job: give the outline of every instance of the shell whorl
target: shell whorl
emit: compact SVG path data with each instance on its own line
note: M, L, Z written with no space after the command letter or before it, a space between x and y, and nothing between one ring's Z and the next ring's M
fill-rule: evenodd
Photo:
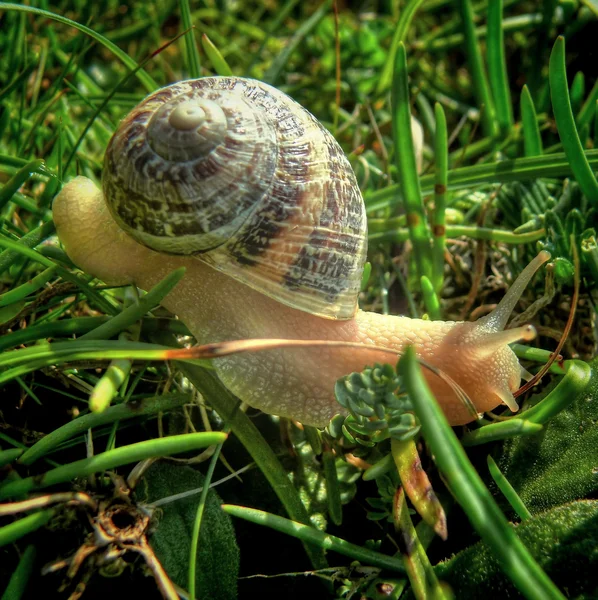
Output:
M305 109L277 89L254 80L230 77L212 77L181 82L161 89L149 96L124 119L108 146L104 162L103 189L107 204L117 223L137 241L157 251L175 254L191 254L246 284L290 306L328 318L350 318L355 313L363 266L367 250L365 209L351 166L331 134Z

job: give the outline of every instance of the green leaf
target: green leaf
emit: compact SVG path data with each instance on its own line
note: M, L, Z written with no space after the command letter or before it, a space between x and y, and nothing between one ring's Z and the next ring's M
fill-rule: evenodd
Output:
M528 520L516 527L517 535L558 587L566 589L568 598L596 598L598 590L598 548L595 542L598 535L598 501L582 501L559 507ZM459 600L477 600L481 598L515 598L519 597L513 586L502 573L496 560L487 546L480 542L461 552L447 562L442 563L436 567L437 576L459 591Z
M231 518L219 508L222 502L215 491L209 491L200 533L196 577L197 597L213 600L234 600L237 596L237 578L239 570L239 553ZM157 527L150 539L150 544L173 582L185 589L187 585L188 562L191 538L199 497L199 493L159 506ZM147 501L151 502L203 487L204 476L193 468L157 462L146 472L144 479ZM144 486L139 488L141 494Z

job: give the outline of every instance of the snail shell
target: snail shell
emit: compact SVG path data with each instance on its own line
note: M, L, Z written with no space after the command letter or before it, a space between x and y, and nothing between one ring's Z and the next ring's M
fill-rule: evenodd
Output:
M232 77L211 77L177 83L151 94L124 119L106 151L102 185L109 210L122 229L142 244L154 250L170 254L193 255L217 269L287 305L325 318L348 319L355 315L362 272L367 250L367 224L362 197L348 160L330 133L304 108L276 88L254 80Z

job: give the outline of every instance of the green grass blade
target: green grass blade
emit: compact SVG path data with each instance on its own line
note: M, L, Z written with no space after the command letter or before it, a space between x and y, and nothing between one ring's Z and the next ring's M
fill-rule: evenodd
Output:
M276 85L279 77L290 57L299 46L303 42L310 32L314 30L323 18L328 14L332 0L324 0L317 10L298 28L281 53L273 60L271 65L263 77L263 81L272 85Z
M169 456L173 454L188 452L209 446L221 443L227 438L226 434L219 432L203 432L172 436L144 441L107 451L85 459L57 467L43 474L9 482L0 487L0 499L10 498L55 485L68 482L95 473L116 468L125 465L154 457Z
M571 166L572 171L583 193L594 206L598 208L598 182L586 158L576 127L570 101L565 62L565 39L560 35L555 42L550 58L549 67L549 76L551 97L554 115L563 148Z
M448 190L455 190L466 189L473 186L494 183L504 183L541 178L552 178L570 176L574 174L572 166L564 152L554 154L514 159L492 163L464 167L450 170L448 174ZM366 195L366 205L368 213L383 209L388 208L401 201L402 190L400 185L396 184ZM424 196L433 193L435 175L427 175L421 178L421 189ZM586 159L591 168L598 169L598 150L585 151Z
M8 584L0 600L20 600L25 592L28 584L33 572L37 551L35 545L29 544L21 556L17 567L11 576Z
M193 25L189 0L179 0L179 4L181 15L182 27L185 32L186 64L187 70L189 74L189 78L194 79L199 78L201 74L201 63L200 56L195 37L195 29Z
M52 279L53 279L58 267L54 266L46 269L27 282L0 295L0 308L23 300L28 296L41 288Z
M434 203L435 206L432 223L433 242L432 253L433 266L432 271L432 282L434 290L438 293L442 290L444 274L444 257L446 238L446 210L448 175L448 147L446 117L441 105L437 102L434 108L435 114L434 154L435 160Z
M531 518L531 514L513 487L501 471L496 463L490 455L488 455L487 460L489 470L493 479L511 506L520 518L522 521Z
M524 146L524 156L529 157L538 156L543 154L543 148L540 130L533 100L530 93L527 85L523 85L520 100L520 106Z
M309 516L296 490L290 481L285 470L272 449L252 421L240 408L240 401L233 396L222 384L216 375L197 366L187 363L175 363L183 372L195 387L222 418L246 449L273 489L290 518L301 523L310 523ZM305 543L305 550L315 568L327 568L327 563L322 553Z
M399 43L405 42L408 31L415 14L424 0L409 0L405 6L401 9L399 18L387 56L386 60L379 78L375 94L380 95L388 90L392 84L394 67Z
M77 29L98 42L111 52L124 64L132 70L137 67L137 63L116 45L100 34L88 27L58 14L53 13L49 11L24 5L0 2L0 10L17 11L36 15L48 19L54 20ZM136 75L149 93L160 87L144 70L138 70Z
M32 514L18 520L10 524L0 528L0 547L13 543L26 535L46 525L55 513L55 510L44 510Z
M232 76L233 72L220 51L204 32L201 39L202 46L211 63L213 68L217 75L222 76Z
M543 429L543 425L523 419L516 418L487 425L475 430L471 430L465 433L460 440L463 446L474 446L498 441L524 435L531 435L537 433Z
M496 108L496 115L499 127L503 135L508 135L513 127L513 117L512 104L504 49L503 18L503 0L494 0L488 3L488 24L487 49L489 78L494 101Z
M458 4L461 16L464 36L464 51L467 57L470 67L473 86L476 99L481 111L481 119L482 129L485 135L492 138L496 136L498 130L496 121L495 110L492 100L483 62L481 51L476 38L473 18L474 14L472 4L470 0L459 0Z
M113 406L101 413L90 413L79 417L54 430L45 436L24 452L20 458L19 463L26 465L30 465L54 450L62 443L91 429L107 424L134 418L154 415L161 412L165 413L192 401L189 394L176 393L167 395L152 397Z
M395 70L392 91L392 121L395 156L400 175L405 210L419 278L423 276L431 278L431 262L430 237L422 198L414 148L411 126L411 111L410 107L406 53L404 45L399 43L395 61Z
M182 267L169 274L161 281L157 284L135 304L128 307L109 321L101 325L95 329L81 336L79 340L97 340L108 339L116 335L140 319L147 313L157 307L166 295L168 295L184 276L186 269Z
M413 348L409 346L399 363L399 369L420 422L423 435L429 446L436 463L452 493L462 507L475 529L493 552L504 571L528 600L561 600L565 598L540 567L517 536L469 460L421 373Z
M259 510L240 506L226 504L221 507L226 513L236 517L241 518L256 524L266 526L301 540L305 543L319 547L327 551L331 550L365 564L394 572L405 573L405 569L401 560L348 542L330 534L318 530L310 526Z

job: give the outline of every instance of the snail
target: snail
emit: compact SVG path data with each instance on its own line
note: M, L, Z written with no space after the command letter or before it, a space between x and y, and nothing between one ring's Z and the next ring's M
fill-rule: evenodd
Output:
M169 85L148 96L121 123L106 149L101 191L89 178L77 177L64 186L53 202L53 215L60 240L74 264L111 285L133 284L147 290L176 268L186 266L186 275L162 303L185 323L199 343L256 338L273 338L359 342L396 351L397 355L410 343L421 359L456 382L482 413L504 403L515 412L518 407L513 395L525 373L508 344L535 336L532 326L503 331L510 314L529 280L549 255L542 253L525 269L493 312L475 322L443 322L384 315L358 310L357 301L367 248L367 230L364 204L351 166L333 136L306 110L281 91L255 80L232 77L208 77ZM321 427L342 410L333 397L335 380L377 362L389 362L389 354L367 348L311 347L273 350L223 357L214 361L218 375L229 390L254 408ZM464 424L475 418L447 382L429 371L424 374L451 424Z

